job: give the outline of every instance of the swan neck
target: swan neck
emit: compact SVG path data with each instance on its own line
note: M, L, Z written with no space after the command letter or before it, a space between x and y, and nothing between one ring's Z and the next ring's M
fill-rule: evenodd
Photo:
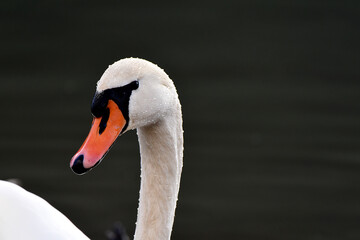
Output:
M146 126L138 129L141 159L141 183L138 216L134 240L169 240L171 233L173 224L182 168L183 148L183 136L181 112L179 105L177 113L172 114L166 118L150 126Z

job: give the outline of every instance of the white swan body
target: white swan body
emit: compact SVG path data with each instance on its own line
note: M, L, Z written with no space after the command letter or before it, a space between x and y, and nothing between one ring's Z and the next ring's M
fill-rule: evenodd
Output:
M0 240L15 240L19 239L30 240L41 240L50 239L55 240L80 239L78 240L88 239L73 223L60 212L43 199L27 191L15 184L5 181L0 181Z
M116 62L107 69L97 84L97 89L92 106L92 111L94 119L89 135L82 146L72 159L70 165L75 173L82 174L96 166L100 162L115 140L117 136L131 129L137 129L140 147L141 163L141 182L137 224L134 240L170 240L180 182L183 160L183 136L181 107L175 87L173 83L165 72L157 66L145 60L133 58L128 58ZM79 230L62 214L42 199L10 183L0 182L0 239L4 240L23 239L89 239Z

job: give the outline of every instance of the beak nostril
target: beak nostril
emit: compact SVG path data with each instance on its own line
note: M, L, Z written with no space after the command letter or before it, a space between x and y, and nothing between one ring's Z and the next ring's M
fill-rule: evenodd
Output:
M75 173L80 175L83 174L89 170L89 169L84 168L83 164L84 156L83 154L82 154L78 156L74 161L73 165L71 167L72 169Z

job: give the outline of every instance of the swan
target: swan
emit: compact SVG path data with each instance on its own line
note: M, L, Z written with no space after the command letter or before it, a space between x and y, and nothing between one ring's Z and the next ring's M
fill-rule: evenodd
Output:
M11 182L0 180L0 240L15 240L19 239L30 240L36 240L55 239L53 240L75 239L84 240L89 238L83 233L66 217L59 211L42 198L34 194L27 191L21 187Z
M141 160L141 181L138 214L134 240L166 240L170 239L173 224L183 162L183 136L181 107L176 89L172 81L162 69L146 60L135 58L129 58L120 60L109 66L97 83L96 91L91 108L94 119L88 136L79 150L72 158L70 164L73 171L78 174L83 174L95 167L103 158L117 137L128 130L137 129Z
M160 67L148 61L137 58L127 58L118 61L109 66L97 83L95 95L92 102L91 111L94 117L89 134L80 148L70 161L70 167L77 174L81 175L92 169L100 163L118 136L132 129L137 129L141 161L141 177L138 213L134 240L169 240L171 235L175 212L183 163L183 135L181 106L176 89L172 81ZM11 183L0 182L0 239L89 239L79 230L63 215L44 200Z

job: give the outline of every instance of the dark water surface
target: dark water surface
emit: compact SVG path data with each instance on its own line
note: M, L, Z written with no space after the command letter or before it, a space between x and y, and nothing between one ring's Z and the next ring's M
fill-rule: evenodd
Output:
M0 6L1 45L0 50L0 110L0 179L21 178L25 188L43 197L64 213L92 239L105 239L103 232L115 221L122 221L130 234L134 234L139 188L140 160L136 132L127 133L119 139L100 166L83 176L77 176L69 169L69 161L87 135L91 122L90 105L96 82L108 65L123 57L136 56L148 59L160 65L175 82L183 105L185 139L184 170L172 239L251 239L360 239L360 56L359 3L355 1L260 1L193 2L189 3L96 1L1 1Z

